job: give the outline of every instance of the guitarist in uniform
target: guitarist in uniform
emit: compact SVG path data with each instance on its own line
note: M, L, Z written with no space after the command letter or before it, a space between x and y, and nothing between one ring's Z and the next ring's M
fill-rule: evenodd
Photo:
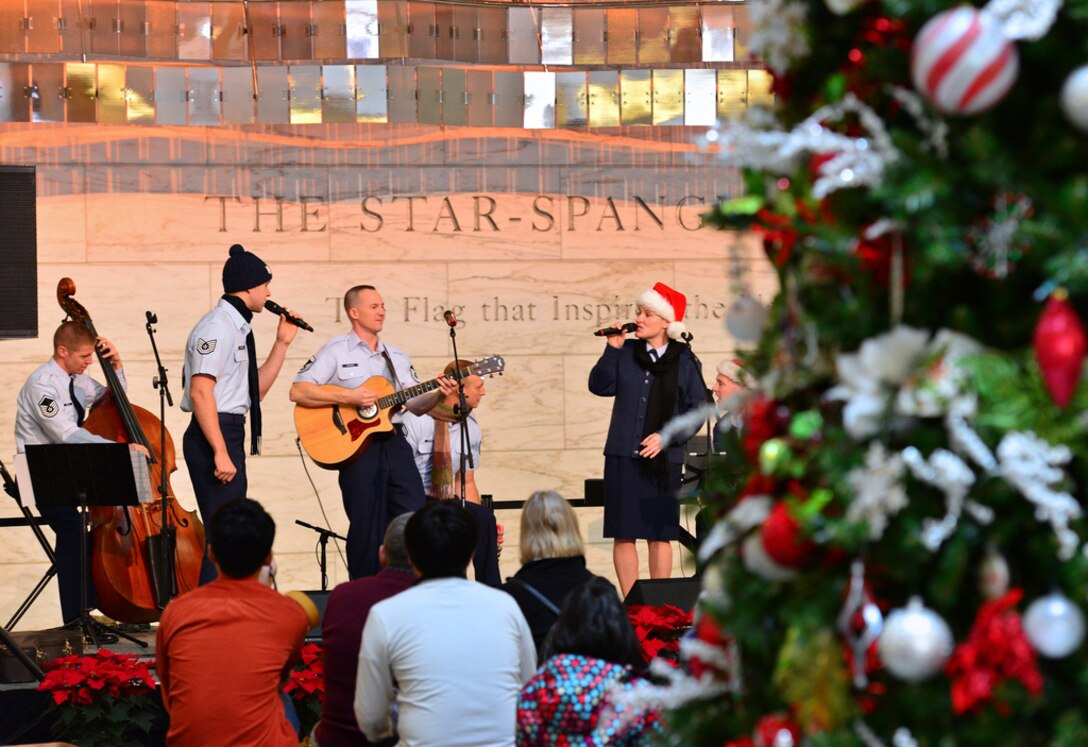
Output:
M378 400L378 394L361 385L373 376L382 376L391 382L397 391L420 383L405 352L387 345L379 339L386 313L382 297L372 285L357 285L345 293L344 306L352 331L329 340L299 371L290 391L291 401L304 407L339 405L367 408ZM389 521L397 515L422 508L426 501L423 484L397 414L393 416L394 432L387 435L376 435L359 458L340 470L339 480L345 511L349 519L347 550L349 574L352 579L376 574L380 570L378 550ZM408 401L407 410L417 414L426 413L444 396L456 391L455 384L441 377L438 389ZM328 383L341 388L332 390L322 387Z

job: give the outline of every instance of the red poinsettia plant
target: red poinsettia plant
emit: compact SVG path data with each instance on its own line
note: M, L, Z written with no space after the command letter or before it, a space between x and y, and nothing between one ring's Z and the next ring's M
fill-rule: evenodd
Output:
M692 625L692 614L674 606L666 604L661 606L647 605L633 605L628 608L627 612L647 662L655 658L660 658L678 666L679 658L679 639Z
M45 664L46 676L37 689L52 695L51 711L56 715L53 730L55 735L86 747L111 747L139 742L134 737L135 732L149 732L154 719L155 705L151 695L157 687L151 675L150 662L131 654L118 654L102 649L93 655L62 657Z
M300 733L304 736L309 735L319 719L325 692L325 675L323 661L323 651L320 645L315 643L307 643L301 650L301 663L294 668L283 690L293 699L299 717Z

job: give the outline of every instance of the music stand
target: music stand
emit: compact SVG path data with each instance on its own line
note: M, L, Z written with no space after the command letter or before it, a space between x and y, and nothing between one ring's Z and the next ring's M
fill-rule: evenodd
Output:
M105 632L122 637L145 648L148 644L115 628L95 621L90 615L87 596L87 511L89 506L136 506L140 502L129 445L117 443L27 445L26 456L35 503L40 506L78 508L82 519L82 529L80 533L81 601L80 624L84 634L100 648L99 633Z
M0 460L0 478L3 482L3 490L14 499L23 518L0 519L0 527L15 526L29 526L49 560L49 567L4 627L9 631L13 629L45 589L57 572L54 554L52 547L39 525L39 517L35 517L22 501L16 481L7 470L4 463Z

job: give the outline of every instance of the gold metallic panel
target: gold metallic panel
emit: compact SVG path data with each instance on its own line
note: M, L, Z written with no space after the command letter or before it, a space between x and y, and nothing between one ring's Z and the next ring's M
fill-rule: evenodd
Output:
M478 43L478 59L480 63L489 64L501 64L507 62L507 12L505 8L491 7L481 7L477 9L478 15L477 26L474 30Z
M589 73L588 95L589 127L616 127L620 125L619 73L615 71L593 71Z
M30 65L21 63L0 63L0 122L28 122L31 118L31 96L37 95L31 88Z
M356 65L355 70L356 121L363 123L383 123L389 121L389 104L387 82L387 70L385 66L374 65L368 66L362 66Z
M734 62L734 21L733 8L729 6L704 6L702 10L702 61L707 62Z
M438 4L435 9L436 39L435 58L441 60L455 60L454 45L454 35L456 30L454 23L454 7L446 4Z
M120 124L127 122L126 85L126 66L114 64L98 64L97 69L98 123Z
M578 8L573 10L573 60L576 65L594 65L603 64L606 58L605 51L606 41L605 36L606 11L602 9L590 8Z
M353 59L375 59L379 57L379 33L378 4L377 0L348 0L345 4L346 16L345 20L347 56Z
M23 28L24 11L22 2L0 2L0 54L23 54L26 50L26 34Z
M547 7L539 9L541 34L541 58L543 64L568 65L573 64L573 13L571 8L557 7Z
M67 101L65 89L65 64L57 64L34 64L31 69L33 94L32 103L32 122L64 122Z
M735 60L744 61L749 59L750 55L748 51L748 41L753 29L753 25L750 19L750 14L747 4L734 5L734 22L735 26L734 35L734 50Z
M147 19L146 8L146 3L138 0L121 0L118 14L121 30L119 34L119 52L123 57L132 58L143 58L147 56L147 40L144 30Z
M119 9L118 0L84 0L83 4L90 30L91 51L95 54L114 56L119 55Z
M281 59L286 61L307 60L313 59L313 28L309 2L300 2L296 1L279 2L280 13Z
M524 120L524 85L521 72L497 71L494 75L495 126L521 128Z
M215 3L212 5L211 30L212 60L225 62L246 60L244 8L241 4L233 3Z
M703 68L684 70L683 88L684 98L683 125L689 126L710 127L715 125L717 119L716 104L716 70Z
M279 19L278 2L249 2L248 7L248 26L250 32L247 36L249 47L249 59L256 61L277 61L281 60L280 45L280 39L282 32Z
M408 29L409 43L409 56L417 60L432 60L436 58L436 39L438 31L436 23L436 13L434 4L429 2L417 2L413 0L408 3L409 21Z
M347 123L356 121L356 112L354 67L350 65L330 65L321 68L323 90L322 99L322 121L326 123Z
M748 70L748 106L758 106L771 107L774 102L774 96L771 91L773 81L770 73L764 70Z
M257 68L257 124L290 124L290 91L287 66L262 66Z
M185 61L211 60L211 4L207 2L190 2L177 4L178 59Z
M177 59L177 51L178 35L176 9L174 3L161 3L155 2L147 4L147 53L149 57L156 59ZM65 49L67 50L67 37L65 37Z
M466 92L468 101L467 105L466 122L469 126L482 127L490 127L493 123L494 112L492 74L490 70L483 70L469 69L466 74Z
M378 6L380 50L380 56L388 58L402 58L408 56L408 13L406 0L383 0Z
M444 125L463 126L467 121L466 77L464 68L444 68L442 72L442 117Z
M131 124L153 125L155 121L155 109L154 90L155 82L154 67L134 65L127 68L126 75L126 89L127 121Z
M417 122L416 105L416 68L408 66L394 65L388 67L388 115L390 123L413 123Z
M185 69L180 67L155 67L155 109L157 125L173 125L182 126L187 123L187 105L188 93L185 75Z
M221 81L222 91L221 96L223 125L247 125L255 122L255 115L253 83L253 71L251 67L223 67L221 75Z
M684 105L684 71L679 69L658 69L652 71L653 111L653 125L683 125Z
M92 123L96 121L96 104L97 90L95 65L91 63L65 63L65 70L67 105L67 122L75 122Z
M588 122L588 101L586 72L561 72L556 74L556 108L555 119L557 127L585 127Z
M735 120L742 116L747 107L747 97L748 75L746 70L717 70L717 115L719 120L724 121Z
M610 65L635 64L637 60L637 49L636 42L638 23L638 11L634 9L622 8L610 8L607 12L607 27L606 62Z
M86 19L82 11L86 11L84 0L61 0L61 26L62 50L66 55L75 56L90 52L88 32L85 28ZM173 14L173 3L168 3L169 10ZM1 2L0 9L5 5Z
M474 63L480 59L479 42L479 20L476 6L458 5L453 7L453 17L452 21L453 53L452 59L463 62Z
M667 7L643 7L638 9L638 62L644 65L666 63L670 61L669 46L669 12Z
M507 18L508 26L507 51L508 59L511 64L527 64L534 65L540 63L541 34L540 21L540 10L535 8L515 8L509 8Z
M320 124L322 120L321 85L321 67L314 65L301 65L289 67L290 99L290 123L294 125L303 124Z
M418 111L418 123L423 124L442 124L441 69L436 67L419 67L417 71Z
M652 123L651 70L623 70L620 75L621 113L623 126L637 125L648 125Z
M551 72L528 72L523 72L525 106L524 113L524 128L529 129L550 129L555 127L556 81L556 74Z
M188 87L189 91L188 112L189 124L193 126L219 126L221 122L221 112L219 68L213 67L193 67L188 69Z
M325 0L312 4L314 58L325 60L339 60L347 57L346 46L346 9L344 0Z
M701 27L698 6L671 6L669 10L669 32L670 60L675 63L681 63L700 62L702 47L700 35Z
M55 0L27 0L26 4L28 20L27 37L27 49L32 54L52 54L59 53L61 49L61 39L58 26L59 10L59 3Z

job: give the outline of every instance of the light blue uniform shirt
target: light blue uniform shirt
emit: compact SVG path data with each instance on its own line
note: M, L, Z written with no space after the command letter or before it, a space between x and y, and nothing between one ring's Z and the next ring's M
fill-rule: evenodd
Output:
M214 394L218 413L246 414L251 407L248 376L249 358L246 340L251 328L239 312L225 300L221 299L217 305L196 324L187 341L183 374L184 388L181 409L186 412L192 412L191 388L192 376L204 373L215 378Z
M74 379L76 396L85 410L85 416L89 416L91 407L106 391L105 387L86 374L68 375L52 357L30 375L18 394L15 427L16 452L23 453L27 445L70 443L112 443L108 440L94 435L77 425L78 415L69 392L70 381ZM116 371L121 384L127 388L123 371Z
M424 485L425 491L429 493L431 486L431 473L435 428L445 426L449 429L450 439L450 454L454 474L459 474L461 447L461 428L459 423L439 423L429 415L417 415L406 411L403 418L404 436L413 449L413 456ZM475 467L479 467L482 443L482 432L474 413L470 413L467 420L472 458ZM472 471L474 467L469 467L466 461L466 471Z

